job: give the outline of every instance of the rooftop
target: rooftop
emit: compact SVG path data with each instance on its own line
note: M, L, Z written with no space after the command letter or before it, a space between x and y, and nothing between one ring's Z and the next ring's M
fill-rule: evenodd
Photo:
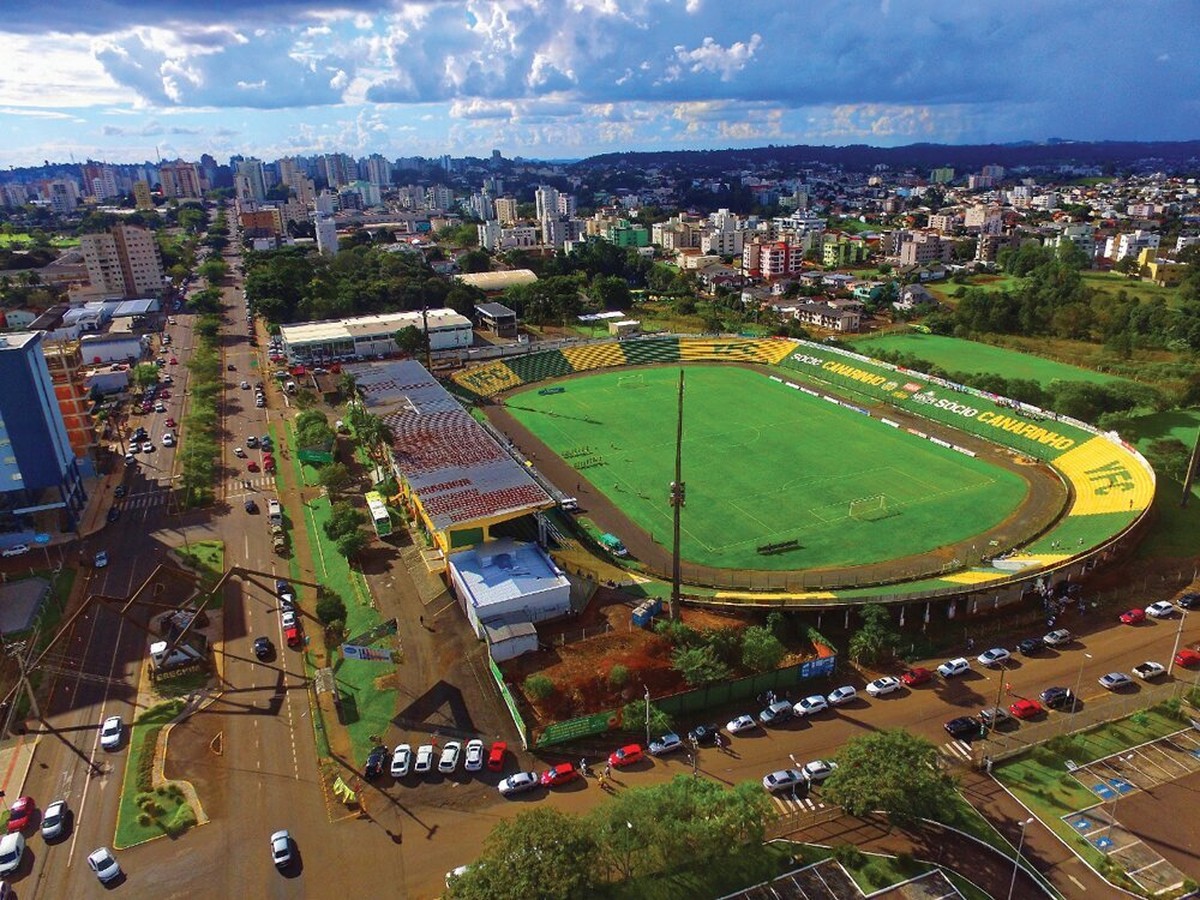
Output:
M461 327L471 327L471 321L450 309L432 309L423 315L421 311L388 313L331 320L307 322L281 326L280 331L283 338L291 345L320 341L349 340L381 335L390 335L408 326L421 327L426 319L431 331L442 328Z
M452 555L452 564L470 593L470 600L477 610L481 620L486 618L487 607L534 594L566 583L566 576L535 544L517 543L508 538L484 544L472 549Z
M455 275L455 279L465 284L487 291L501 290L510 286L530 284L537 281L537 276L532 270L526 269Z

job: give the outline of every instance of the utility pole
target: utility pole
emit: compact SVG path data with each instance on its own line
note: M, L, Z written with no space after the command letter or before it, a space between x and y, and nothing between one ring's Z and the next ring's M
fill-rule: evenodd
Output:
M646 743L648 749L651 740L650 735L650 690L648 686L645 686L645 721Z
M680 553L681 511L686 502L685 485L682 479L682 446L683 412L685 378L682 367L679 374L677 424L674 478L670 488L670 502L673 508L672 582L672 587L668 612L669 617L672 621L679 620L681 597L681 557Z
M431 343L427 315L428 312L427 303L423 301L422 312L423 330L423 339L425 354L425 366L427 371L432 372L431 351Z
M30 706L30 710L34 717L41 718L40 710L31 684L29 680L27 670L28 660L25 655L26 642L22 641L9 644L5 639L3 644L6 655L10 656L16 661L18 668L18 678L20 683L24 688ZM0 635L0 641L4 636Z
M1181 507L1186 507L1190 498L1191 489L1198 469L1200 466L1200 430L1198 430L1196 440L1190 457L1185 475L1181 500Z

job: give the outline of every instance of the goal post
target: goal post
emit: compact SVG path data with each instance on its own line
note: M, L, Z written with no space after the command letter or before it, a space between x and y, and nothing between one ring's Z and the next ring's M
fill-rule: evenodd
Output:
M849 502L849 518L860 521L873 521L888 517L891 513L886 495L880 494L867 497L854 499Z
M645 387L646 383L644 377L644 373L639 372L619 376L618 381L618 387L625 388L638 388Z

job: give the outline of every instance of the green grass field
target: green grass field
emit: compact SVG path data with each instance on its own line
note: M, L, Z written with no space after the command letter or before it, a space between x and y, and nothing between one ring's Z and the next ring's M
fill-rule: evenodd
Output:
M803 394L746 368L696 365L687 367L684 440L684 475L688 502L683 515L683 557L713 567L785 570L870 564L930 550L972 537L1004 519L1024 500L1025 483L1009 472L943 448L826 401ZM535 387L509 397L508 411L661 544L669 540L671 513L666 497L673 470L677 369L666 367L635 372L609 372L566 381L564 393L542 396ZM871 520L851 513L851 501L885 496L886 516ZM759 555L757 546L796 539L802 549L776 555Z
M947 371L956 372L1000 374L1007 378L1027 379L1046 385L1055 380L1097 383L1112 383L1122 380L1117 377L1062 363L1017 351L957 338L911 331L875 336L853 341L851 346L855 351L869 355L880 350L909 353L940 366Z

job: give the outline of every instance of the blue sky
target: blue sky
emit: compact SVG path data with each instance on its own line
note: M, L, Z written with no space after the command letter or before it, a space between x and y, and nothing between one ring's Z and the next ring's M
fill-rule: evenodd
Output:
M92 157L117 162L241 153L265 158L333 151L389 156L487 155L496 147L508 157L572 158L610 151L749 146L798 143L900 145L918 142L971 143L1049 138L1171 140L1200 138L1200 3L1196 0L1060 3L1049 0L613 0L333 0L55 0L51 3L6 3L0 33L6 63L0 75L0 166Z

